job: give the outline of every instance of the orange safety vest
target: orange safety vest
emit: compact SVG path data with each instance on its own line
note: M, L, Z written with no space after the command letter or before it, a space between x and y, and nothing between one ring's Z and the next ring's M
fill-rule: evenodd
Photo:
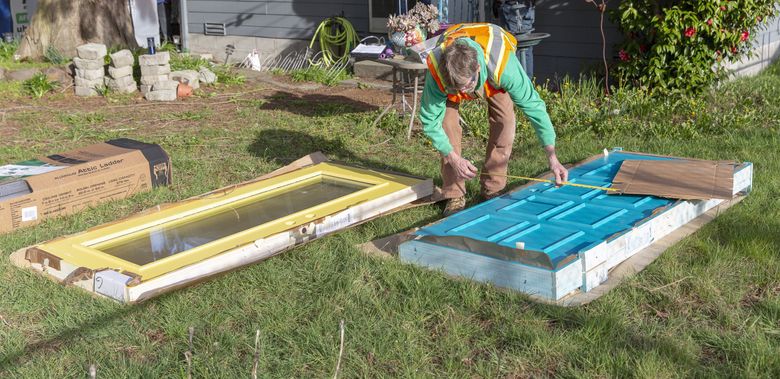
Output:
M487 68L488 77L483 85L486 96L490 97L498 93L505 93L503 89L498 88L506 64L511 54L515 54L517 42L514 36L499 26L488 23L464 23L451 26L442 34L437 42L437 46L427 56L427 64L433 78L441 91L447 93L448 100L458 103L464 100L470 100L475 98L450 87L443 82L439 64L444 49L457 39L463 37L472 39L482 47Z

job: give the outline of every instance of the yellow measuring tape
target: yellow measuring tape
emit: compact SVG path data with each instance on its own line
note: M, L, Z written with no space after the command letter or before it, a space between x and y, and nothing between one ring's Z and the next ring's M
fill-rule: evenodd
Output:
M490 175L494 176L498 176L515 179L520 179L530 181L541 182L555 184L554 180L543 179L528 177L511 175L499 174L493 174L481 172L480 175L484 175L488 176ZM595 186L583 184L574 183L570 182L564 182L563 185L565 185L583 188L594 189L606 191L619 191L619 189L613 188Z

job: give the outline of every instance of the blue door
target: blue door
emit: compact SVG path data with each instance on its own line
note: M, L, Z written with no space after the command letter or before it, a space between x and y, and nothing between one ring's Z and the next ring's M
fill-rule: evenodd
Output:
M653 214L658 209L671 205L675 201L651 196L617 195L607 195L605 191L571 186L556 187L547 183L538 183L479 204L442 220L417 232L420 236L458 236L514 249L520 246L525 250L547 254L553 267L546 267L552 270L559 268L557 263L570 261L569 257L597 245L617 233L630 229L637 223ZM570 182L603 187L609 187L623 160L654 160L670 158L612 151L607 157L601 157L572 169L570 175Z

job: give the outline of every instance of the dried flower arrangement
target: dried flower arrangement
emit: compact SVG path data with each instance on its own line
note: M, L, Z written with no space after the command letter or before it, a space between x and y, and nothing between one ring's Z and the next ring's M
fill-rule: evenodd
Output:
M432 34L439 30L440 26L438 19L439 14L437 7L431 4L425 4L418 2L415 6L405 14L401 15L391 15L388 20L387 26L390 33L399 32L403 32L407 33L414 32L418 27L425 31Z

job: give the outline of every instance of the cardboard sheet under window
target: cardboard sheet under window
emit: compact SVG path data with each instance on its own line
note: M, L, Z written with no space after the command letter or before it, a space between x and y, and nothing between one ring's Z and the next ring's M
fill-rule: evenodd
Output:
M698 199L731 199L733 195L733 174L736 163L731 161L716 161L696 160L674 161L642 160L624 160L620 169L613 180L612 187L621 191L610 191L610 194L620 194L651 195L667 198L691 200Z

